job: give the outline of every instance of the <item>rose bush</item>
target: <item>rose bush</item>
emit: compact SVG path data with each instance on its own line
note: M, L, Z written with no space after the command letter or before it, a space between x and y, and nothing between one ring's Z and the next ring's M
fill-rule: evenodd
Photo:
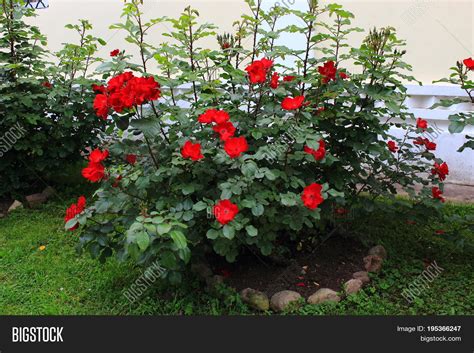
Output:
M93 82L90 67L96 60L94 55L99 45L104 44L102 40L89 34L92 25L83 19L78 25L67 25L69 29L76 32L78 44L67 42L59 52L52 54L43 49L46 44L46 39L40 32L38 28L27 24L24 19L35 15L33 10L24 8L24 3L17 0L8 0L0 3L0 197L21 198L29 194L41 191L47 185L54 185L60 177L65 177L69 166L80 163L82 159L81 153L85 148L99 143L98 133L106 126L93 115L92 102L95 96L91 88ZM13 131L14 137L10 136Z
M449 117L450 122L449 131L454 134L463 132L466 126L474 126L474 114L473 110L474 104L474 81L472 78L472 73L474 70L474 60L471 58L467 58L457 62L455 66L451 68L451 73L449 77L434 82L445 82L456 85L463 89L466 93L465 97L461 97L454 99L444 99L440 102L434 105L432 109L442 106L443 107L448 107L464 103L471 103L471 109L467 111L454 114ZM459 152L462 152L464 149L469 148L474 150L474 136L465 135L467 142L462 146L460 147Z
M327 234L335 225L335 214L344 216L351 210L357 217L375 209L377 197L390 197L396 202L410 203L410 211L426 216L428 211L441 207L442 183L449 170L433 153L436 146L422 135L431 129L422 118L417 120L404 107L406 91L401 81L414 80L409 74L410 66L403 62L403 42L397 38L392 28L372 30L359 48L350 48L345 40L356 28L351 27L352 14L333 4L324 6L310 0L307 12L277 7L265 12L260 3L248 0L250 12L235 23L235 33L217 35L215 25L198 23L198 12L188 7L178 19L162 18L145 20L137 0L124 5L123 22L110 28L126 30L128 42L136 44L140 63L133 62L133 57L120 50L98 68L104 79L103 85L95 87L97 94L94 102L97 118L107 120L110 138L101 148L92 152L82 176L99 185L93 199L70 207L66 217L66 229L74 229L81 225L80 246L102 261L115 254L120 260L131 259L142 266L157 260L166 270L168 280L179 281L183 269L192 257L198 259L212 250L232 262L243 250L268 255L280 254L306 238ZM156 46L146 41L146 35L160 22L173 26L173 32L163 33L170 41ZM298 51L277 44L278 37L286 33L304 35L304 49ZM217 36L219 49L205 49L198 46L202 38ZM303 25L278 26L283 16L296 16ZM398 187L408 192L411 201L394 199ZM388 133L391 126L404 129L404 137L400 139ZM348 62L361 68L353 73L346 69ZM319 20L328 14L333 22L326 24Z

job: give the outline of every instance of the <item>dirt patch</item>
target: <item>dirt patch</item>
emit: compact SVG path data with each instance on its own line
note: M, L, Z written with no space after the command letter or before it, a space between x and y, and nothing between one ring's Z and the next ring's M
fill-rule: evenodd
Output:
M280 290L292 290L298 292L304 297L308 297L320 288L329 288L339 292L343 283L352 278L353 273L364 269L363 258L368 250L360 243L353 239L334 236L313 253L296 252L293 256L288 266L280 266L270 262L265 265L254 256L247 255L239 258L237 264L213 265L215 273L226 276L226 284L234 288L238 291L248 287L265 292L269 297Z

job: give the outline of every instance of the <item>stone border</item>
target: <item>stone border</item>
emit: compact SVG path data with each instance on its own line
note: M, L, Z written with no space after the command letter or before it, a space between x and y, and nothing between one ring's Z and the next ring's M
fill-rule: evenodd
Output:
M309 304L315 305L327 302L338 302L352 294L359 292L364 285L370 282L369 273L376 274L380 272L383 262L387 257L387 253L385 249L382 245L377 245L370 249L367 256L363 259L365 269L354 273L351 279L344 283L341 294L329 288L322 288L318 290L305 301ZM240 292L241 300L255 310L266 311L270 308L275 312L282 312L291 304L298 305L302 298L298 292L286 290L275 293L270 300L265 293L250 288L246 288Z

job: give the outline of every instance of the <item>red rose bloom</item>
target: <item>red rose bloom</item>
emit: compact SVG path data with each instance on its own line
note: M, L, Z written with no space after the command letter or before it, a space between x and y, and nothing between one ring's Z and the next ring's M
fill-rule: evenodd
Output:
M100 181L104 178L105 174L105 167L100 163L90 163L87 167L82 170L82 176L90 181L94 183Z
M474 70L474 60L472 58L468 58L463 60L464 65L470 70Z
M217 125L213 127L213 130L219 134L222 141L225 141L234 136L236 130L234 126L231 122L226 122Z
M196 143L194 144L190 141L186 141L184 145L181 150L182 157L185 158L192 159L193 161L197 161L203 158L205 158L204 157L201 152L201 147L200 143Z
M73 204L66 210L66 214L64 218L65 223L74 218L78 215L84 211L86 204L86 200L84 196L80 196L78 199L77 204ZM76 225L68 229L72 231L78 228L78 224L76 224Z
M449 175L449 169L447 163L442 163L441 165L435 162L434 165L434 167L431 172L433 176L434 175L438 175L439 179L442 181L444 181L445 180L447 175Z
M432 195L434 199L437 199L441 201L441 202L445 202L445 198L443 197L442 196L443 192L437 187L432 187Z
M87 167L82 170L82 176L92 182L99 182L104 178L105 174L105 168L102 163L109 155L108 150L101 151L98 149L94 149L89 156L89 163Z
M103 119L107 119L109 106L108 108L108 99L106 95L102 94L98 94L95 98L94 100L93 107L96 112L96 115Z
M208 124L212 123L216 112L218 112L214 109L209 109L204 113L199 116L198 121L199 122L203 124Z
M424 145L427 150L436 150L437 144L431 141L430 141L426 138L417 137L419 138L415 139L413 143L416 145Z
M277 89L279 85L279 79L280 77L278 73L276 72L274 72L271 79L270 87L273 89Z
M106 87L102 85L100 85L92 84L92 89L94 92L103 94L106 93Z
M340 71L342 72L339 72L339 76L341 79L345 79L349 78L349 75L344 72Z
M240 156L242 153L247 151L248 149L248 144L245 138L246 137L231 137L226 140L224 145L224 149L227 154L232 158L236 158Z
M294 98L288 97L287 97L281 102L282 109L290 111L291 110L296 110L302 107L305 97L303 96L298 96Z
M137 157L135 154L127 154L125 158L128 163L132 165L134 165L136 163Z
M93 86L94 90L101 92L96 97L94 101L94 108L99 117L106 119L110 108L119 113L126 109L130 109L135 106L144 104L144 103L158 99L161 94L159 83L152 77L136 77L130 72L125 72L114 77L108 81L107 87L97 86Z
M230 200L221 200L213 207L213 212L218 222L224 225L232 221L238 213L239 209L237 205L232 203Z
M323 83L327 83L332 80L336 80L336 75L337 69L336 69L334 61L327 61L323 66L319 66L318 68L318 72L323 76Z
M52 86L52 84L50 82L46 81L42 83L42 86L47 88L51 88Z
M118 49L116 49L110 52L110 56L113 57L117 56L120 52L120 50Z
M286 82L290 82L294 80L295 80L296 77L295 76L287 75L289 76L284 76L283 81Z
M223 110L209 109L203 114L199 116L198 120L200 123L207 124L212 123L221 124L226 122L230 120L230 116L227 112Z
M217 124L222 124L230 120L230 117L228 113L222 110L217 110L213 118L213 122Z
M307 146L304 147L304 151L309 154L313 155L314 159L317 161L323 160L326 154L325 143L324 139L319 141L319 146L318 150L315 150Z
M416 127L421 129L426 130L428 128L428 124L427 121L421 118L417 118L416 123Z
M248 73L250 82L253 84L265 83L266 81L267 76L268 72L272 66L274 61L263 58L265 59L257 60L252 63L245 69Z
M101 151L98 149L96 149L92 151L89 156L89 161L93 163L100 163L105 160L109 155L109 151L107 150Z
M388 141L387 144L390 151L394 153L397 152L398 148L396 144L396 142L392 141Z
M324 200L321 194L322 186L322 185L315 183L313 183L304 188L301 198L303 202L306 207L312 210L316 209Z

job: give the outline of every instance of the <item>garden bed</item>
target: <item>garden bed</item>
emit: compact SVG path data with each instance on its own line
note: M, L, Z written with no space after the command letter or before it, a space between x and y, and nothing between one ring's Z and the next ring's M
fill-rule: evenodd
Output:
M313 252L296 252L290 256L291 260L287 265L280 265L249 255L239 258L239 262L234 265L226 264L215 266L215 272L226 277L226 284L238 291L249 287L263 292L269 296L284 290L291 290L299 293L304 297L308 297L320 288L330 288L336 291L340 290L342 285L348 280L352 278L353 273L364 270L363 256L366 256L367 250L361 243L354 239L339 236L331 238L320 247Z

